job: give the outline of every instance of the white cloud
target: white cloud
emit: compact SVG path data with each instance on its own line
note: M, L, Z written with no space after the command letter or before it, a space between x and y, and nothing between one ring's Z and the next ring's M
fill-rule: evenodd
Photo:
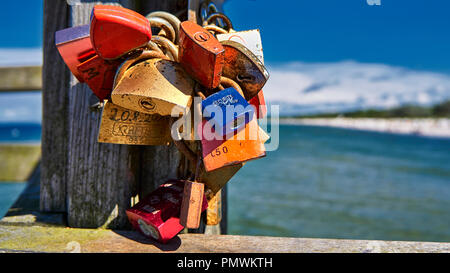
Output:
M42 65L43 57L42 48L0 48L0 67L11 66L38 66Z
M303 63L299 62L273 66L267 65L270 72L270 78L263 90L268 104L279 104L281 114L294 114L333 111L338 111L369 108L389 108L409 103L425 105L430 105L450 98L450 75L431 72L420 71L380 64L370 64L348 61L333 63Z

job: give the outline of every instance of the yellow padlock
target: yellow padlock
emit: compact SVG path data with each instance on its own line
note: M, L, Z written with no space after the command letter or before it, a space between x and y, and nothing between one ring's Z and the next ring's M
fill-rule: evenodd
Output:
M192 96L195 82L178 63L171 61L156 58L144 61L137 64L128 69L123 75L121 80L119 80L111 95L112 102L125 108L149 114L157 114L165 116L177 113L182 113L191 106L192 100Z
M166 145L172 141L169 124L169 116L151 115L123 108L110 102L105 102L103 109L98 138L98 142L119 144L138 145Z

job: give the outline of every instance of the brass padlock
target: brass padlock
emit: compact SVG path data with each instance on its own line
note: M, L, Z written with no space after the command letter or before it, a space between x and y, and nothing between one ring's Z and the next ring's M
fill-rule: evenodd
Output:
M110 102L105 102L102 113L102 117L98 137L98 142L109 143L135 145L166 145L172 141L169 125L169 119L170 117L157 115L153 115L142 113L121 107Z
M180 224L188 228L192 229L196 229L200 226L201 214L203 210L204 190L204 184L196 182L189 181L185 181L182 201L180 215Z
M178 63L171 61L160 59L151 59L139 63L126 70L123 74L122 79L118 79L118 82L111 95L112 102L123 107L137 111L150 114L158 114L164 116L174 113L182 113L192 104L192 95L195 82Z
M225 61L222 75L237 82L241 87L244 93L246 100L249 100L256 96L266 83L269 77L268 71L262 63L251 51L241 44L233 41L222 41L221 43L225 50Z

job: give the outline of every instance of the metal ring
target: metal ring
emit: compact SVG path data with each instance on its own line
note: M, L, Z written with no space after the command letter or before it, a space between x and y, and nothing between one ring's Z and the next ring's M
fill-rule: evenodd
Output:
M173 61L178 62L178 47L168 39L164 37L156 35L153 35L151 41L152 41L165 49L167 54L167 50L172 55Z
M150 21L151 27L156 27L164 31L164 34L170 41L175 42L177 36L174 27L166 20L162 18L158 17L151 17L147 19Z
M222 19L226 25L227 28L225 28L229 33L233 28L232 23L230 19L224 14L219 12L217 12L212 14L203 22L203 26L207 26L207 25L211 24L212 20L217 19Z
M209 25L202 27L208 31L213 32L214 35L218 33L221 34L226 34L229 32L227 31L226 30L215 25Z
M149 41L146 47L146 49L156 51L161 53L164 54L164 53L160 47L154 42L153 41Z
M222 76L220 80L220 84L219 89L224 90L221 88L225 88L221 85L224 85L235 88L241 95L245 98L244 94L241 88L238 83L237 83L233 80L229 78Z
M158 17L164 19L169 23L171 24L174 29L176 38L175 41L176 44L178 44L178 40L180 27L181 21L174 15L167 12L161 11L156 11L148 14L146 17L148 19L155 17Z
M128 59L121 64L116 73L114 78L113 87L114 90L118 83L118 80L122 78L125 73L130 67L143 60L158 58L167 60L169 58L168 57L161 53L156 51L145 50L138 56L133 57Z

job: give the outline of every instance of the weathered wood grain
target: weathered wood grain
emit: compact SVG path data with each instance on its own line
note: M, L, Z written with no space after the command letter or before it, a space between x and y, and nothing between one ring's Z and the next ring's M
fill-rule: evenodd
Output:
M40 195L40 207L42 211L49 212L66 212L66 195L68 140L68 121L69 85L70 73L56 49L54 37L55 30L66 28L68 24L68 7L65 1L58 1L44 0L43 49L44 56L42 74L42 105L43 109L42 128L42 163Z
M93 93L86 84L80 84L75 77L71 76L69 92L69 107L68 111L69 127L67 174L67 218L69 227L92 227L123 228L129 226L125 211L131 204L131 198L134 193L138 179L135 174L137 173L139 154L138 148L133 146L101 143L97 142L98 131L102 112L98 109L91 109L91 97ZM69 26L75 26L89 23L90 15L93 7L98 4L122 5L128 8L133 8L133 1L104 1L100 2L86 1L81 1L81 4L71 6L69 10Z

